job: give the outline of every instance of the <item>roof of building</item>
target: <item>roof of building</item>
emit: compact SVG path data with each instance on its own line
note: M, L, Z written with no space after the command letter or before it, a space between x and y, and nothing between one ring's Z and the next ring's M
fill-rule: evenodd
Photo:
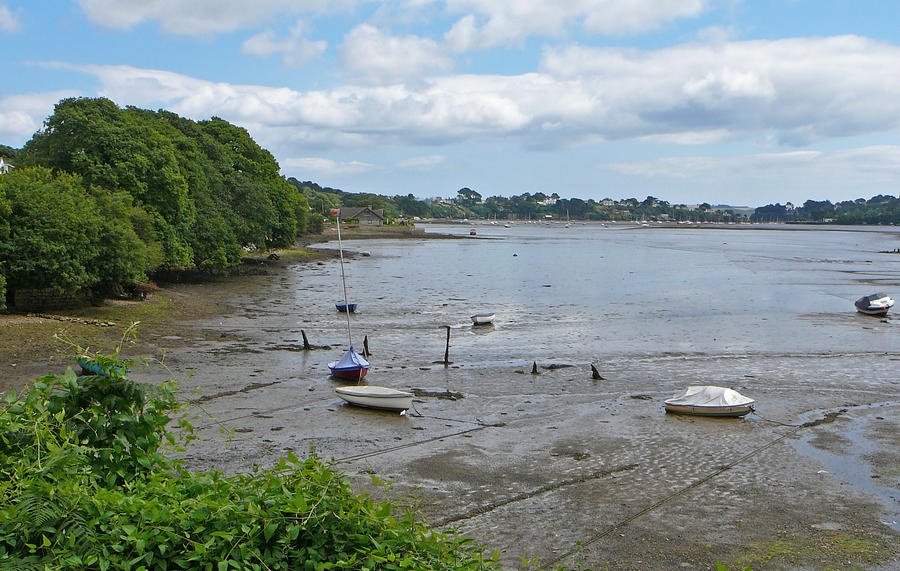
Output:
M340 209L340 214L341 218L358 218L364 214L368 214L383 219L384 217L384 213L383 209L373 209L367 206L365 207L344 207Z

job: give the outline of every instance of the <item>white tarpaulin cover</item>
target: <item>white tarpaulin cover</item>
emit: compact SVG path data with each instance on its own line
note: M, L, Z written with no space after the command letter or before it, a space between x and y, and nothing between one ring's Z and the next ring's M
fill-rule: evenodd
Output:
M754 400L744 396L732 389L714 386L689 386L684 391L670 399L665 401L666 404L686 406L703 406L707 407L740 406L754 403Z

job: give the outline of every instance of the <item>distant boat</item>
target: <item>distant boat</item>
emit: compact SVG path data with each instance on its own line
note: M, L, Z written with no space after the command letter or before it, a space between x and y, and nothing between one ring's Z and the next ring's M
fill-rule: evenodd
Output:
M741 417L754 410L754 400L744 396L732 389L714 386L689 386L685 390L664 402L666 412L680 414L688 414L704 416L725 417Z
M371 408L399 411L403 411L411 408L412 404L413 393L405 391L378 386L358 385L336 387L335 391L340 398L353 405Z
M334 304L338 312L344 313L349 309L349 313L355 313L357 307L357 303L345 303L339 302Z
M473 236L477 235L477 233L475 229L471 229L469 233L472 237Z
M492 323L495 317L495 313L479 313L472 316L471 317L474 325L487 325Z
M367 373L370 366L369 362L360 355L354 351L352 345L342 358L338 361L329 362L328 367L334 377L347 380L361 380Z
M894 304L894 300L885 293L879 292L857 299L854 304L858 312L875 316L885 316Z

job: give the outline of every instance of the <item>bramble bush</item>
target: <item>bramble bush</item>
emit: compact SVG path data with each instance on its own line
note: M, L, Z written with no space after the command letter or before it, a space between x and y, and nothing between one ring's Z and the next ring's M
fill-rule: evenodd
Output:
M193 439L191 426L184 418L172 419L179 409L174 381L157 386L134 382L122 376L78 375L70 368L63 374L37 378L21 397L11 392L0 415L0 567L4 569L204 569L223 571L230 569L497 569L497 553L489 558L466 538L429 529L410 509L397 516L390 502L377 502L353 492L346 478L314 454L303 461L290 454L274 467L228 477L219 472L197 473L165 455L166 450L182 450ZM110 364L125 372L125 361ZM178 435L167 428L177 424Z

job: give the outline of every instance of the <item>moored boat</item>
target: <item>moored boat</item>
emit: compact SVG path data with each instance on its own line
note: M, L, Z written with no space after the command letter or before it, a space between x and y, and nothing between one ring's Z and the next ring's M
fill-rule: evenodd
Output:
M381 386L359 385L336 387L335 391L342 399L351 404L364 407L398 411L402 411L411 408L412 404L413 393Z
M479 313L472 316L471 317L474 325L487 325L492 323L495 317L495 313Z
M334 377L347 380L361 380L367 373L370 366L368 361L354 351L352 345L342 358L338 361L329 362L328 367Z
M858 312L868 315L879 316L885 316L895 303L893 298L882 292L878 292L870 295L859 298L854 304Z
M343 313L349 310L350 313L355 313L357 308L357 303L347 303L339 302L335 304L335 308L336 306L337 311Z
M731 389L714 386L689 386L685 390L664 402L666 412L670 413L722 417L741 417L753 411L755 401Z

